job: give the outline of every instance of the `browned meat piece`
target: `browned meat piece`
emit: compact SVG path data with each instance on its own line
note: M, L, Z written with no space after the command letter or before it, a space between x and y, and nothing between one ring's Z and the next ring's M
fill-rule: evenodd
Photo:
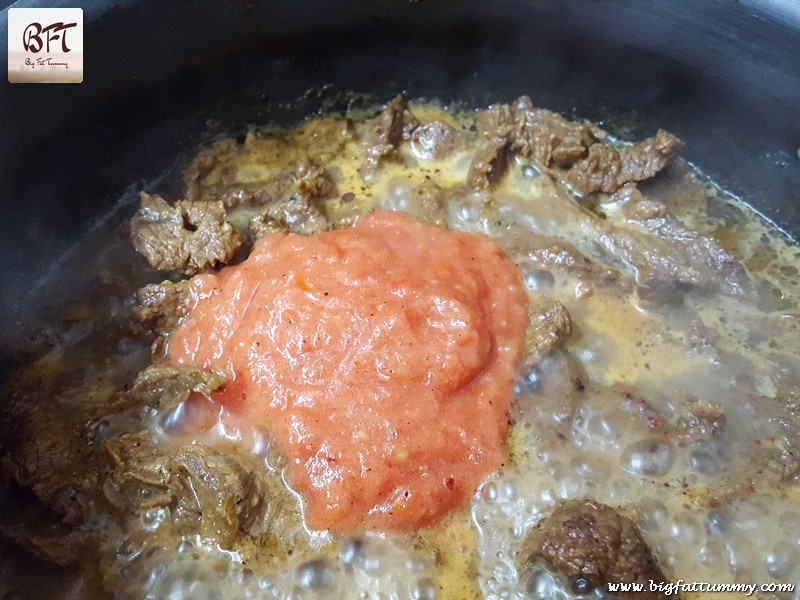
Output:
M671 279L679 283L695 285L701 287L719 287L723 292L731 294L744 294L749 286L747 275L742 265L722 248L712 236L687 228L677 219L670 215L636 222L656 237L669 243L682 264L680 269L665 272L664 262L650 261L651 270L643 284L651 289L657 289L663 286L665 279Z
M485 139L498 138L516 138L521 136L521 129L517 114L510 104L492 104L487 109L478 113L475 118L475 124L479 137Z
M43 560L62 567L75 565L85 560L86 556L96 554L100 540L97 533L79 529L74 529L58 524L51 523L51 517L47 515L39 515L37 522L28 521L24 524L18 523L7 525L0 525L0 535L30 552Z
M586 154L586 149L596 141L604 138L607 134L591 123L570 121L558 114L548 110L534 107L526 95L516 101L513 106L517 120L521 126L516 145L522 155L531 157L534 163L541 168L548 166L551 161L562 167L568 167Z
M266 181L248 184L235 184L227 186L220 186L213 192L207 191L206 195L208 199L218 199L228 209L236 208L242 206L264 206L290 195L295 195L310 201L327 199L337 195L336 185L327 170L313 163L303 161L296 168L286 169L274 177Z
M195 392L207 396L226 385L227 379L223 374L205 371L193 366L150 365L139 374L130 390L126 391L114 405L115 411L121 410L128 406L146 406L158 408L169 408L187 400L191 393Z
M523 361L528 367L535 365L551 350L561 344L571 334L571 320L569 314L564 306L556 300L539 294L529 294L528 311L529 320L525 335L525 346L526 350Z
M653 137L633 146L616 149L604 143L609 137L605 131L590 123L569 121L557 113L534 107L528 97L523 96L511 105L500 104L491 106L476 117L476 126L480 137L486 140L476 153L468 180L469 184L478 189L487 187L486 179L477 175L482 172L491 173L491 178L498 179L505 168L506 152L516 152L528 158L542 171L549 174L552 163L567 170L563 180L575 191L584 195L598 191L612 193L626 183L644 180L653 176L671 162L684 145L676 137L662 130Z
M629 273L634 277L639 296L645 304L652 306L681 301L680 290L693 287L735 295L748 294L750 287L749 280L742 266L719 246L712 236L686 228L681 222L671 216L637 221L602 219L582 207L559 186L547 181L543 188L546 194L542 202L542 223L546 223L545 214L557 211L558 218L553 225L541 231L546 235L569 238L582 253L622 273ZM539 206L531 205L535 211Z
M287 169L267 181L248 184L238 184L227 186L222 186L212 192L208 190L206 194L209 198L215 198L222 202L226 209L231 209L243 206L262 206L275 201L291 193L295 185L295 170Z
M508 104L496 104L483 111L476 116L475 124L480 137L483 141L473 156L467 176L467 184L474 189L483 190L492 186L501 178L507 167L511 152L520 150L527 144L527 137L523 130L522 120L514 109Z
M288 228L272 217L265 210L254 216L250 220L248 224L248 230L253 240L257 240L267 235L282 232L288 232Z
M11 393L0 419L3 434L0 440L0 467L3 483L14 482L21 487L31 489L40 502L60 517L63 522L72 525L81 525L88 516L97 485L97 474L94 468L94 450L88 442L85 428L69 419L64 410L53 402L44 402L40 399ZM49 381L44 381L42 393L52 392Z
M601 143L592 144L588 150L588 156L573 164L567 172L565 178L566 183L575 191L584 195L599 191L611 194L626 183L641 181L652 177L669 164L678 155L684 144L674 135L659 129L656 135L632 146L617 149Z
M237 149L238 145L235 139L229 138L218 141L200 151L185 170L183 174L184 188L184 195L187 200L198 200L202 199L201 180L205 178L217 165L221 156L229 154Z
M417 158L424 160L440 159L450 154L456 146L456 135L453 129L448 125L439 121L435 121L420 126L416 128L411 137L411 145L412 151Z
M249 229L254 238L259 238L266 234L278 231L287 231L304 235L315 235L328 230L329 226L328 220L315 204L300 196L290 196L269 204L262 212L252 218L249 224Z
M312 163L304 162L299 165L295 174L295 184L298 194L303 198L307 200L320 200L334 197L337 193L335 184L327 170Z
M243 239L226 219L226 212L221 202L197 202L182 200L171 207L162 197L141 192L141 205L131 221L131 236L134 247L156 269L192 274L202 269L215 266L218 262L227 263L243 243Z
M560 115L545 109L535 108L527 96L523 96L511 105L501 104L493 105L476 116L476 126L481 137L488 139L504 139L508 141L507 149L527 157L539 168L549 174L549 167L552 162L562 167L568 167L585 155L588 147L606 135L602 130L588 123L569 121Z
M198 535L214 540L223 547L229 547L241 533L260 538L271 533L279 514L281 519L297 519L297 510L277 474L271 472L254 457L250 459L239 455L229 455L201 445L187 445L174 449L155 447L146 433L124 435L108 440L106 448L114 467L102 488L106 498L123 516L140 513L155 507L170 507L171 525L177 535Z
M136 291L132 315L136 321L159 333L165 333L174 329L178 324L181 318L187 314L190 308L190 292L191 284L187 279L176 283L165 281L159 284L150 284Z
M541 261L541 268L548 269L547 263L563 265L564 270L581 272L608 280L618 273L636 285L638 294L645 305L654 306L681 301L683 289L695 288L745 296L750 293L752 286L743 267L708 234L688 229L672 216L636 221L615 217L603 219L579 205L565 189L552 181L543 179L539 183L541 197L535 201L520 205L539 223L536 232L542 236L523 235L527 227L500 219L500 228L490 224L490 229L505 250L522 261Z
M477 190L487 189L498 182L506 170L511 144L508 138L494 137L483 142L472 158L467 177L467 182L470 187Z
M320 164L325 164L339 155L347 143L355 137L352 128L352 123L348 118L328 116L313 119L302 124L294 135L290 139L297 147L303 149L307 154L309 159Z
M604 269L602 265L583 254L567 241L549 237L532 235L524 242L528 257L538 266L543 269L560 269L566 272L592 276L606 280L613 279L617 276L616 272Z
M370 164L377 165L382 158L392 156L403 139L409 139L419 123L409 109L405 99L399 95L388 102L383 112L369 124L367 132L362 140L362 144L367 153Z
M550 516L542 519L526 540L523 555L528 564L537 559L545 559L560 573L571 578L582 578L592 586L605 588L607 583L644 583L644 591L618 594L624 598L663 598L663 594L650 591L649 580L657 582L667 581L633 521L620 515L610 507L591 500L584 499L563 502L556 507Z
M419 185L414 193L415 197L413 203L414 210L410 211L413 216L422 222L442 228L447 228L447 214L445 206L445 191L432 181L425 181Z
M313 163L301 162L295 169L285 169L268 181L243 185L237 184L222 188L218 193L218 198L228 209L242 206L264 206L290 195L295 195L307 200L322 200L336 196L336 185L327 170Z
M660 217L668 215L666 206L662 202L653 201L645 197L638 189L635 183L629 182L621 187L610 196L610 200L620 203L622 215L628 220L634 221L638 221Z

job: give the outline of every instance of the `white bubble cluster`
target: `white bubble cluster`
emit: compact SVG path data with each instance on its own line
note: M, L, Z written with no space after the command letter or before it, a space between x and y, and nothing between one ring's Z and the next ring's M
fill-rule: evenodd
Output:
M118 594L122 599L143 597L147 600L241 600L250 598L291 600L352 599L398 600L403 599L436 600L438 592L431 566L425 558L416 554L399 540L390 540L375 536L341 543L337 547L339 552L321 551L315 556L296 557L267 571L246 564L237 553L227 552L207 544L201 539L184 539L174 548L145 547L145 552L117 553L122 576L127 587ZM124 546L129 551L131 545L129 540Z

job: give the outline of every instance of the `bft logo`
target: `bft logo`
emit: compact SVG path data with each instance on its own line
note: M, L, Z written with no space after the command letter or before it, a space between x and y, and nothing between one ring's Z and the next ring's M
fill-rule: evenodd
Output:
M12 83L79 83L83 81L83 10L74 8L11 8L7 11L9 16L8 39L8 81Z
M67 45L67 30L71 28L77 27L77 23L66 23L59 22L43 27L39 22L33 22L25 30L23 34L23 45L26 51L37 53L41 51L46 43L46 52L50 53L50 44L52 41L61 40L61 49L63 53L67 53L71 50ZM41 34L45 34L44 42Z

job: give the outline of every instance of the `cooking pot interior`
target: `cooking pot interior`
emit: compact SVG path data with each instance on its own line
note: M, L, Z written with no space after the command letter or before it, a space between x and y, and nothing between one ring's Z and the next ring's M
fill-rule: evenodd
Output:
M663 126L686 141L684 156L726 189L745 200L794 238L800 238L800 69L800 13L768 11L769 5L725 2L680 3L616 0L469 2L375 2L299 3L295 1L146 4L120 0L83 3L85 22L85 79L80 85L5 85L0 92L0 176L3 204L0 329L13 321L35 297L59 293L47 287L49 275L61 268L59 259L103 217L131 213L137 192L175 165L176 157L221 132L242 131L250 124L291 123L317 110L342 110L366 101L384 101L398 93L479 107L529 94L534 103L575 117L603 122L605 128L625 138L642 139ZM1 356L0 373L12 365L10 357Z

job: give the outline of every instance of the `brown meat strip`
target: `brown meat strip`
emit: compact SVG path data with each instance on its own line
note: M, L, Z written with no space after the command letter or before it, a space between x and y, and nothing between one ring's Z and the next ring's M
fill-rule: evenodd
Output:
M31 489L41 503L60 517L63 523L80 526L90 513L92 501L97 487L97 474L94 468L94 450L87 442L86 431L65 419L64 409L55 403L24 396L17 397L13 395L7 400L6 413L0 418L3 434L0 444L0 470L4 485L12 481L21 487ZM46 381L43 393L50 391Z
M294 176L294 182L298 194L303 198L309 201L327 199L337 195L337 191L335 183L326 169L315 164L307 162L303 162L298 166Z
M595 192L612 193L627 183L641 181L652 177L669 164L679 153L683 146L683 142L673 135L663 130L658 130L656 135L632 146L617 149L601 143L592 144L588 150L588 156L573 164L566 174L565 181L575 192L585 195Z
M512 105L520 126L515 145L523 156L530 157L539 168L547 167L552 162L561 167L568 167L586 154L586 149L596 141L604 138L608 135L599 128L587 122L569 121L557 113L533 106L529 97L523 96Z
M485 190L497 183L502 176L506 169L510 154L511 143L508 137L493 137L483 142L473 156L467 176L467 184L475 190Z
M193 201L202 199L202 187L201 182L218 164L221 157L236 152L239 146L234 138L226 138L217 141L211 145L200 150L185 170L183 174L185 198Z
M526 95L511 104L497 104L478 114L475 123L480 138L484 140L474 156L467 179L469 185L479 190L489 187L500 178L505 170L510 154L515 152L527 158L543 173L553 176L552 165L565 169L563 180L574 191L584 195L599 191L611 193L627 183L645 180L655 175L672 161L684 144L670 133L659 129L656 135L633 146L617 149L605 143L611 137L600 128L588 122L569 121L557 113L534 107Z
M633 277L639 296L645 305L654 306L681 301L683 289L694 288L740 296L749 294L752 286L743 267L707 233L689 229L673 216L656 217L639 221L629 219L601 218L582 207L564 188L549 180L542 180L541 185L542 196L525 207L541 224L538 232L551 237L568 239L580 253L613 270Z
M585 579L591 585L605 587L609 583L644 583L644 592L619 593L619 597L651 599L665 597L659 593L650 591L649 580L657 582L667 581L633 521L619 514L609 506L587 499L562 502L533 529L525 543L523 555L528 564L537 559L545 559L560 573L568 577Z
M178 535L198 535L214 540L224 547L229 547L241 533L260 538L270 533L280 513L296 514L296 510L278 475L271 472L254 457L250 459L239 455L230 455L198 444L186 445L173 449L156 447L147 433L125 434L107 441L106 449L113 465L111 472L103 487L104 496L122 515L135 514L156 507L170 507L171 525Z
M134 247L156 269L191 274L221 262L228 262L244 241L227 220L224 205L220 202L197 202L182 200L171 206L161 197L142 192L140 206L131 221L131 236Z
M226 377L220 373L208 372L193 366L176 366L155 364L148 366L137 376L132 387L121 396L115 407L118 410L127 406L147 406L157 408L169 408L187 400L192 393L199 393L206 396L210 395L213 391L223 388L227 382Z
M248 184L233 184L225 186L218 186L214 192L208 191L206 195L211 198L220 200L227 209L243 206L265 206L288 196L298 196L307 201L313 201L331 198L337 195L337 191L335 183L326 169L310 162L304 161L299 163L296 167L285 169L267 181Z
M434 121L417 127L411 138L411 148L416 157L423 160L440 159L450 154L456 146L456 134L452 128L444 122Z
M529 318L528 326L525 333L525 353L523 361L529 367L538 363L548 352L562 343L571 334L571 320L569 314L564 306L556 300L543 295L529 294L528 312Z
M315 235L328 230L329 226L328 220L316 204L301 196L293 195L278 200L269 204L259 213L252 218L249 223L249 230L253 238L257 239L265 235L279 231L284 231L296 233L303 235Z
M495 104L476 116L476 126L479 135L484 141L473 158L467 183L476 189L484 189L497 181L505 170L510 153L516 152L528 158L542 171L550 173L549 167L553 162L560 167L568 167L585 155L588 147L607 134L589 123L570 121L554 112L534 107L526 95L511 104Z
M150 284L136 291L132 314L133 318L138 322L159 333L165 333L174 329L182 317L189 313L190 305L190 290L191 284L187 279L176 283L167 281L157 284Z
M382 113L368 125L368 129L362 140L362 144L366 151L370 164L377 165L381 159L395 155L397 148L403 139L408 139L419 124L419 122L410 111L404 98L399 95L387 103Z

